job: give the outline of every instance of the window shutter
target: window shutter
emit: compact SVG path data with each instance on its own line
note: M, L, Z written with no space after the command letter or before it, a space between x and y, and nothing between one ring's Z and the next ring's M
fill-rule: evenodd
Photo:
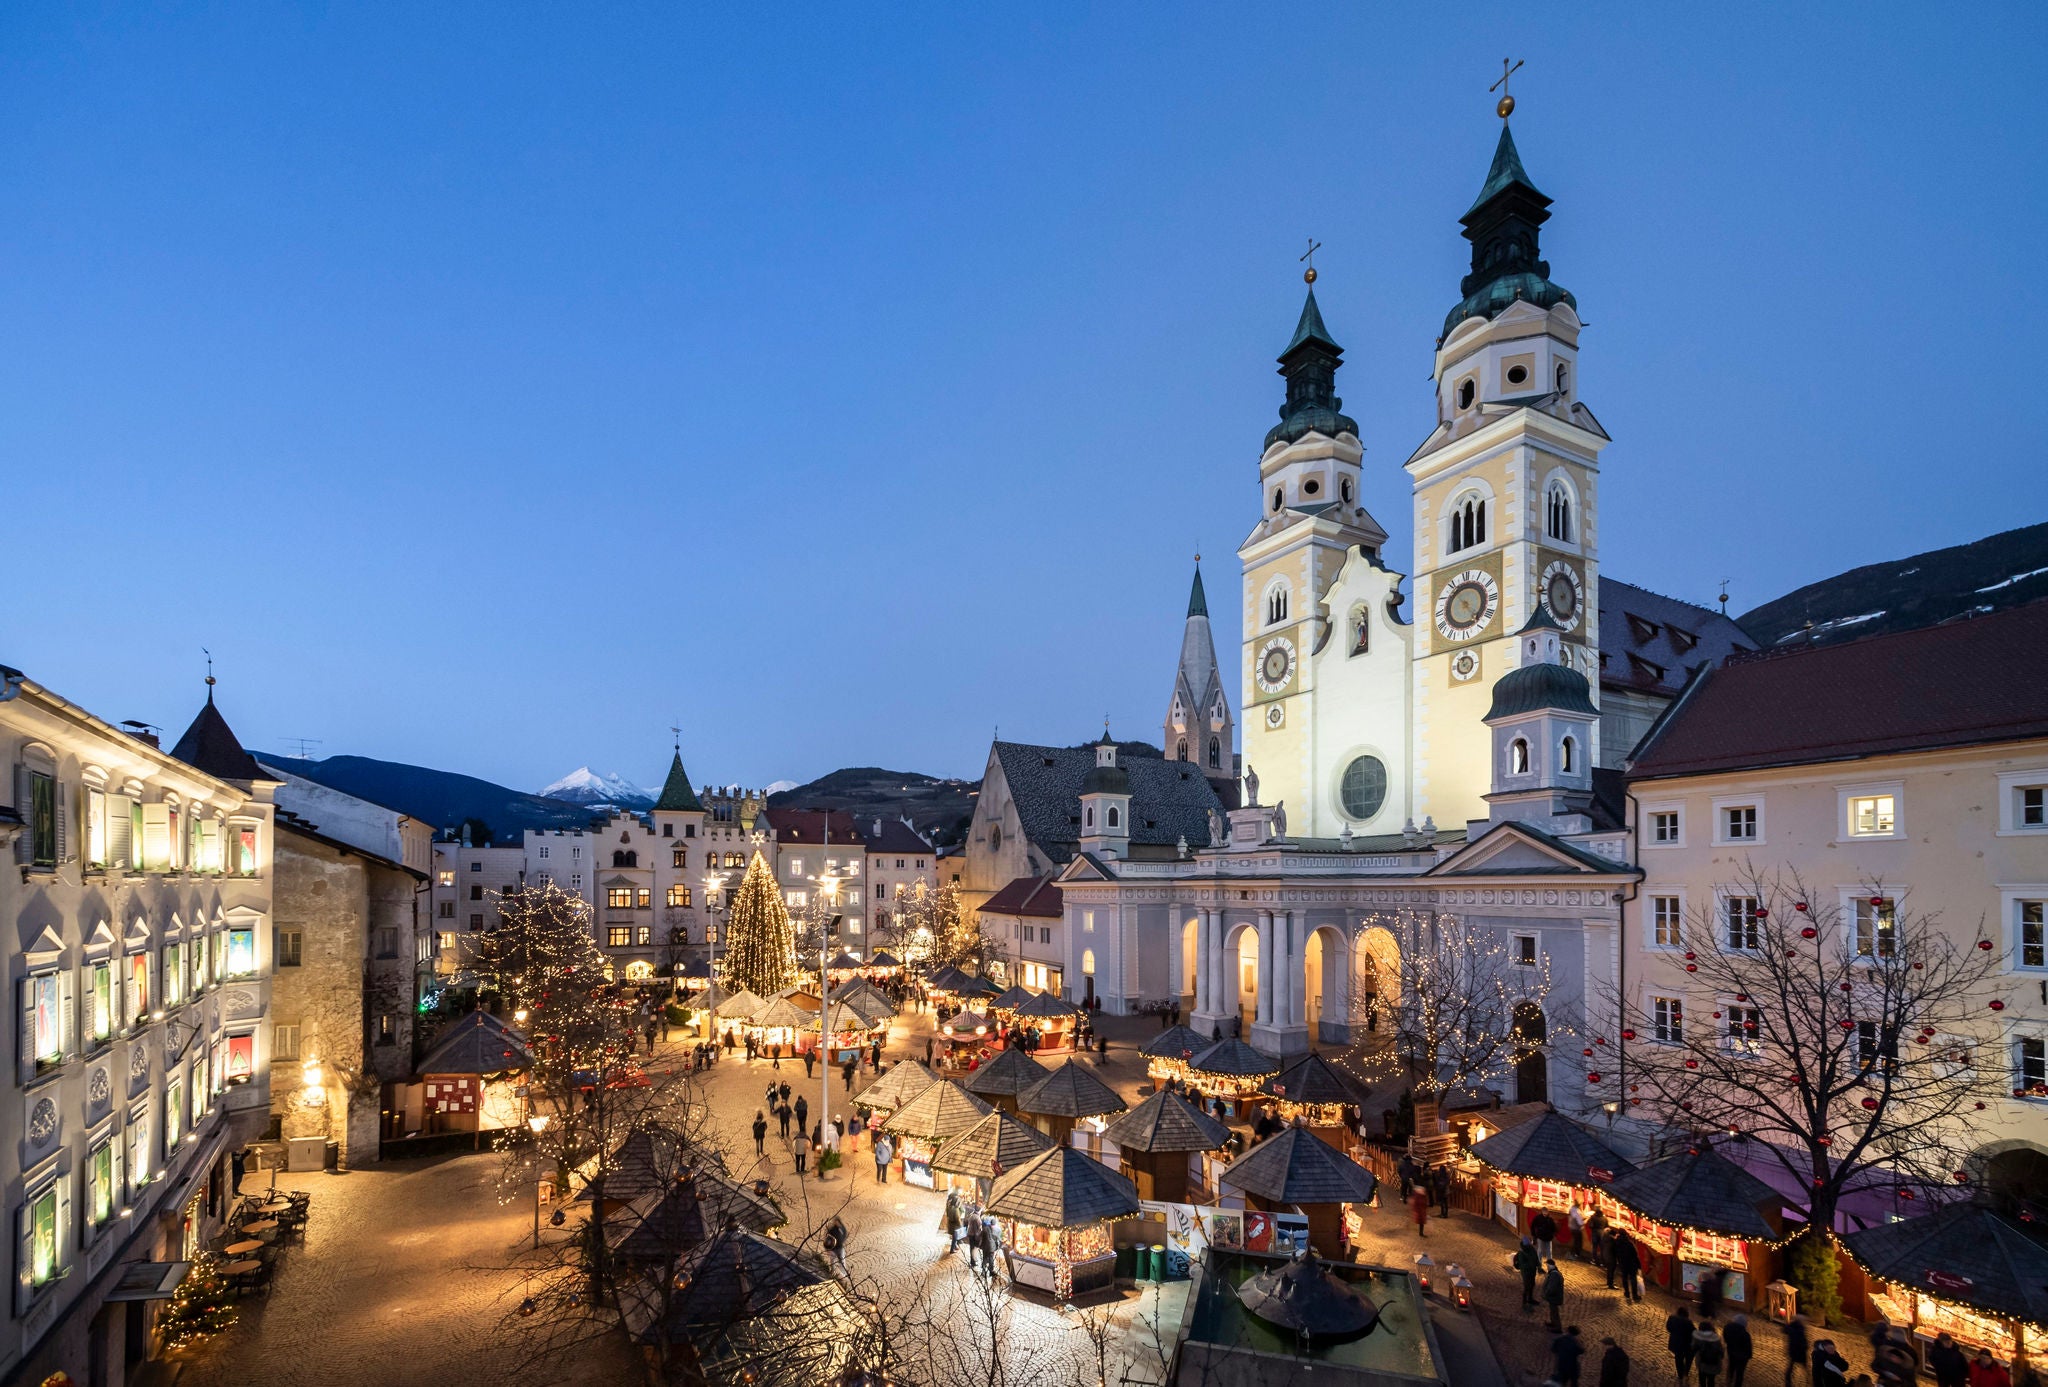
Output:
M126 797L109 795L106 802L107 828L107 866L132 867L134 863L131 854L132 835L130 802Z
M64 1056L68 1059L79 1053L81 1047L79 1043L76 998L76 973L66 969L59 978L61 993L61 1033Z
M111 1151L112 1170L110 1184L115 1217L118 1218L120 1208L128 1199L125 1183L127 1133L123 1132L110 1137L109 1144Z
M73 1230L75 1226L74 1211L74 1181L68 1178L60 1178L56 1187L57 1200L55 1245L58 1266L68 1268L75 1260Z
M25 1314L32 1301L32 1216L30 1203L25 1199L17 1207L17 1227L15 1313L17 1317Z
M78 836L72 821L73 801L70 783L59 778L55 784L57 806L56 813L56 858L59 865L73 860L73 852Z
M28 978L17 979L18 1017L18 1044L17 1067L18 1083L24 1087L35 1078L35 1042L32 980Z
M26 765L17 763L14 768L14 807L23 824L14 842L14 859L17 864L27 865L33 861L33 810L28 769Z

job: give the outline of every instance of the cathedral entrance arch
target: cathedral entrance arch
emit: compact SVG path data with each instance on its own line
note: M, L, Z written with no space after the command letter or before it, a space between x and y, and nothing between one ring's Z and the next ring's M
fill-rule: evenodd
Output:
M1547 1022L1541 1007L1531 1000L1515 1003L1512 1014L1512 1029L1515 1042L1516 1103L1538 1103L1547 1101L1547 1056L1544 1048L1547 1037Z
M1359 1019L1366 1036L1391 1036L1400 1002L1400 946L1392 932L1381 926L1369 926L1359 933L1353 953L1356 982L1353 994L1357 999Z
M2027 1142L2014 1140L1996 1143L1978 1151L1972 1163L1980 1165L1982 1186L1994 1207L2013 1217L2038 1219L2048 1215L2048 1151Z
M1250 922L1241 922L1227 929L1223 957L1229 975L1224 981L1221 1000L1224 1004L1221 1009L1238 1017L1243 1031L1248 1033L1257 1019L1259 989L1265 981L1259 973L1260 935L1258 927Z
M1304 992L1308 1013L1305 1019L1313 1036L1321 1042L1347 1044L1351 1034L1351 970L1345 965L1349 955L1349 945L1340 929L1326 924L1310 932L1304 953L1306 975Z

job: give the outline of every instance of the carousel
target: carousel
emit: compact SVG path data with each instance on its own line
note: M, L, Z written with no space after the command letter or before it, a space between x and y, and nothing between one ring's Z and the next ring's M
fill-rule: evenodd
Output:
M1981 1204L1965 1203L1846 1235L1838 1240L1871 1283L1865 1295L1871 1309L1895 1326L1909 1329L1922 1356L1938 1334L1946 1332L1970 1354L1982 1348L2010 1368L2017 1381L2023 1361L2037 1361L2040 1346L2048 1343L2048 1242L2030 1228Z
M999 1041L998 1028L985 1013L964 1010L955 1013L939 1025L935 1039L936 1056L940 1069L963 1070L976 1067Z
M1072 1004L1049 993L1040 993L1034 995L1013 1010L1012 1016L1014 1023L1036 1033L1036 1038L1032 1048L1035 1053L1053 1053L1070 1052L1077 1048L1079 1009Z
M951 1141L930 1161L931 1170L940 1178L934 1187L943 1190L957 1189L979 1201L987 1197L992 1181L1053 1146L1049 1137L1000 1110L992 1112Z
M965 1088L1005 1111L1015 1113L1019 1094L1048 1076L1052 1072L1022 1050L1005 1048L994 1059L969 1075L965 1081Z
M1287 1123L1302 1122L1340 1150L1347 1146L1350 1129L1369 1092L1367 1087L1313 1051L1266 1082L1262 1088L1276 1117Z
M1770 1270L1772 1249L1784 1242L1781 1194L1703 1142L1681 1152L1618 1176L1600 1192L1600 1207L1612 1225L1634 1237L1644 1251L1644 1276L1674 1293L1695 1293L1702 1276L1713 1270L1722 1276L1722 1297L1737 1306L1755 1305Z
M1637 1168L1573 1121L1552 1111L1479 1140L1468 1149L1468 1156L1493 1174L1493 1205L1495 1216L1518 1235L1528 1234L1530 1220L1539 1212L1548 1212L1562 1229L1574 1203L1585 1217L1590 1217L1607 1185Z
M1232 1121L1246 1118L1249 1108L1262 1099L1262 1084L1280 1072L1281 1064L1241 1040L1232 1038L1214 1042L1187 1061L1184 1081L1191 1091L1210 1101L1212 1114Z
M947 1141L965 1132L994 1109L950 1080L937 1080L896 1110L883 1123L881 1128L897 1141L897 1155L901 1162L905 1183L929 1189L935 1185L930 1161Z
M1176 1024L1154 1037L1140 1048L1140 1052L1147 1060L1147 1075L1156 1082L1179 1081L1185 1077L1188 1061L1217 1042L1184 1024Z
M1376 1187L1375 1177L1303 1126L1294 1126L1252 1148L1219 1173L1219 1184L1244 1194L1247 1209L1282 1214L1300 1213L1306 1217L1308 1246L1317 1254L1337 1261L1349 1260L1350 1251L1345 1233L1345 1205L1369 1203Z
M1128 1107L1121 1097L1088 1066L1070 1060L1018 1094L1015 1101L1018 1114L1029 1119L1057 1143L1065 1144L1077 1125L1085 1124L1092 1145L1098 1139L1104 1125L1100 1119L1107 1115L1124 1112Z
M1063 1303L1075 1296L1108 1289L1114 1284L1115 1256L1110 1223L1140 1214L1139 1198L1131 1181L1071 1147L1055 1146L996 1180L985 1208L999 1220L1012 1284L1045 1292Z
M1105 1126L1103 1140L1116 1144L1123 1174L1132 1180L1143 1199L1176 1203L1200 1202L1190 1198L1191 1190L1199 1191L1207 1182L1192 1177L1205 1154L1221 1150L1231 1139L1229 1127L1204 1113L1174 1091L1160 1091Z
M884 1075L853 1097L857 1108L870 1111L893 1112L938 1081L938 1076L919 1061L906 1059L895 1064Z

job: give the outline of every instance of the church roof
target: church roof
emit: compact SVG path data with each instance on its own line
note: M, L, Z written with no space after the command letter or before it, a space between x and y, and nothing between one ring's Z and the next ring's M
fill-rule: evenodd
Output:
M171 756L221 780L245 782L271 778L243 747L215 705L210 687L206 701L199 713L172 749Z
M1488 176L1479 194L1465 216L1470 219L1479 209L1514 184L1546 203L1550 200L1535 188L1523 166L1509 127L1504 121Z
M1358 434L1357 423L1341 413L1342 401L1334 392L1334 375L1341 363L1342 349L1334 342L1324 325L1312 288L1308 290L1294 335L1278 359L1281 373L1288 381L1287 395L1279 410L1280 421L1265 436L1263 447L1270 448L1277 442L1292 442L1314 431L1333 438L1345 433Z
M1734 620L1710 608L1659 594L1603 575L1597 581L1600 687L1676 697L1692 670L1704 663L1717 662L1735 651L1754 648L1755 643Z
M1078 850L1081 814L1079 798L1083 781L1096 762L1094 747L1059 748L1000 741L992 749L1008 787L1026 839L1052 862L1064 865ZM1208 842L1208 811L1223 807L1212 786L1193 762L1169 761L1124 743L1118 752L1132 798L1128 820L1132 844L1171 847L1183 836L1191 843Z
M1307 294L1294 334L1285 351L1292 352L1305 343L1313 342L1334 351L1342 351L1325 327L1312 287Z
M1473 317L1492 318L1520 300L1546 310L1560 303L1576 307L1574 296L1549 279L1549 265L1540 258L1539 228L1548 217L1549 198L1536 189L1524 169L1510 131L1504 122L1491 166L1479 196L1461 220L1473 249L1472 268L1460 284L1461 301L1448 313L1441 332L1445 339L1460 322Z
M1205 618L1209 615L1206 603L1206 597L1198 562L1194 572L1187 612L1189 618L1200 616Z
M1563 665L1539 663L1523 666L1504 675L1494 684L1492 703L1484 722L1542 710L1552 710L1598 717L1598 711L1590 701L1590 686L1584 675Z
M677 749L674 753L668 775L660 795L653 807L655 811L703 812L704 806L692 787Z

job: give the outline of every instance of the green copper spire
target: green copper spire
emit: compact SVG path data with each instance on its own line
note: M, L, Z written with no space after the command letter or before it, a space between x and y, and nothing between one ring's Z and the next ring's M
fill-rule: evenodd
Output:
M1341 348L1330 335L1324 324L1312 287L1308 291L1302 311L1294 334L1283 354L1290 353L1307 342L1315 342L1333 352L1341 352Z
M1462 321L1474 317L1492 318L1519 300L1546 309L1562 303L1577 307L1573 295L1550 280L1548 263L1541 258L1539 229L1549 216L1550 199L1533 186L1505 120L1488 175L1475 203L1461 219L1464 235L1472 244L1471 270L1460 283L1461 302L1446 317L1440 342Z
M1206 598L1198 562L1195 570L1187 612L1189 618L1200 616L1205 618L1209 615L1206 604Z
M1549 200L1536 189L1523 167L1509 127L1504 120L1489 174L1480 193L1466 215L1467 219L1483 205L1506 189L1511 184L1517 184L1548 205Z
M1287 397L1279 411L1281 422L1266 434L1265 448L1279 441L1292 442L1313 431L1334 437L1346 432L1357 435L1357 423L1341 413L1342 400L1334 394L1334 379L1343 351L1325 328L1312 287L1308 291L1294 335L1278 359L1281 374L1287 381Z
M703 812L703 805L694 791L677 750L673 755L672 763L661 793L653 808L656 812L665 811Z

